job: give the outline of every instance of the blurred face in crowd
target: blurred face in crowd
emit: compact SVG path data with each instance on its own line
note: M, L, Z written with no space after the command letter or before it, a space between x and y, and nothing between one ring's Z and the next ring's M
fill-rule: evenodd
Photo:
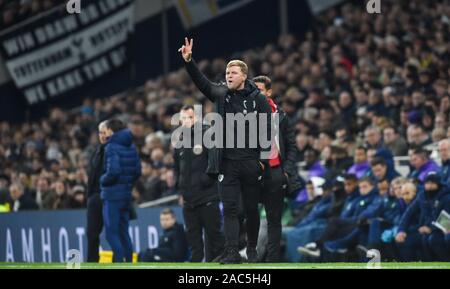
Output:
M160 218L161 227L165 230L170 228L173 227L176 221L173 215L171 214L162 214L161 213Z
M260 82L255 82L256 85L262 94L267 97L270 98L272 97L272 89L267 89L264 83Z
M324 133L320 133L319 136L319 145L322 149L326 147L327 146L331 145L331 144L333 140L328 134Z
M23 194L23 188L16 184L12 184L10 187L10 195L11 197L14 201L19 199Z
M411 143L419 145L425 140L426 136L424 132L421 127L415 126L409 131L410 144Z
M366 161L367 160L366 151L363 149L357 149L355 152L354 158L354 162L357 163L362 163Z
M342 108L346 108L350 106L352 102L352 100L350 94L347 92L342 92L339 96L339 106Z
M236 90L240 90L244 88L245 81L247 78L247 76L242 70L239 66L234 65L232 66L228 66L226 69L226 81L228 89L233 91Z
M0 189L5 188L7 188L8 184L8 181L4 179L0 179Z
M181 110L180 115L180 121L182 126L188 128L192 127L195 123L197 120L193 109L189 109L185 110Z
M401 198L402 195L401 194L402 182L400 181L392 181L390 187L390 194L391 196L395 196L397 199Z
M367 129L365 132L365 140L368 144L373 145L375 145L379 143L381 139L381 136L379 132L375 129Z
M43 178L39 178L37 184L37 189L42 192L44 192L48 190L49 189L49 185L47 179Z
M377 179L378 180L383 180L385 177L387 170L387 166L382 164L378 164L374 166L372 166L372 171L374 175Z
M308 137L304 134L298 134L296 137L296 145L299 150L303 150L307 145L308 143Z
M357 186L357 182L354 180L349 179L347 180L348 179L344 180L344 188L346 193L349 194L350 194L355 191L355 190Z
M424 96L421 92L420 92L417 91L412 94L412 103L414 107L418 107L419 106L425 101Z
M152 175L153 170L152 166L149 163L145 162L141 162L142 170L142 175L148 177Z
M62 196L65 192L65 187L64 183L59 181L55 185L55 191L58 196Z
M438 148L440 157L442 161L445 161L450 159L450 140L446 139L439 142Z
M108 129L104 123L101 123L99 126L99 140L101 144L105 144L106 143L108 138L112 135L112 131Z
M401 188L401 194L402 198L407 204L411 203L414 199L416 195L416 187L412 182L408 182L404 184L403 184Z
M372 189L373 189L373 185L370 182L366 181L362 181L360 182L359 183L359 188L360 194L364 196L369 194Z
M367 152L367 161L370 163L374 157L376 153L376 149L368 149Z
M339 140L340 142L344 142L345 137L347 137L347 130L345 129L338 129L335 134L336 140Z
M434 191L439 189L438 183L437 185L435 182L427 181L429 182L425 182L425 191Z
M444 113L448 111L450 108L450 97L446 96L448 97L443 97L440 102L440 105L439 110Z
M388 192L389 188L389 184L387 180L385 178L385 180L378 182L377 186L379 191L379 194L383 196Z
M412 153L410 157L410 162L411 166L415 168L416 169L420 169L427 161L426 157L425 159L421 154L418 154Z
M437 114L435 118L434 123L435 128L441 128L445 129L447 126L445 118L445 115L441 114Z
M384 142L385 144L389 144L393 143L396 139L396 134L393 128L389 128L389 127L383 130L383 136Z
M304 158L307 165L311 165L315 163L317 159L315 153L313 151L309 150L308 149L305 153Z

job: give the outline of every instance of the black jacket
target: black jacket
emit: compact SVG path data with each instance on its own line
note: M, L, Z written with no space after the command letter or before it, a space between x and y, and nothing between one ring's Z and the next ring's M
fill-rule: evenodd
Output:
M159 246L153 250L154 255L159 257L161 262L181 262L186 261L188 253L188 245L185 234L183 226L180 224L176 223L173 227L163 231L163 233L159 239Z
M17 210L19 211L38 210L39 210L39 207L36 202L25 194L24 194L18 199L19 205ZM12 200L11 200L10 204L11 212L14 208L14 203L16 203Z
M92 154L90 159L89 168L88 182L87 187L87 196L90 197L95 194L100 194L100 178L103 172L104 155L104 151L105 145L101 144L96 147L96 149Z
M200 143L194 143L193 138L194 128L191 129L192 135L191 147L187 148L179 148L174 150L174 168L176 183L176 187L183 196L184 201L187 206L193 207L213 201L219 200L217 178L213 175L208 175L206 172L208 165L209 154L210 155L215 152L206 148L200 140ZM202 136L209 127L203 124L202 131Z
M283 172L288 174L289 178L288 185L288 195L292 192L297 192L300 188L304 186L304 182L299 175L296 165L297 149L295 140L295 136L294 127L291 122L289 116L284 112L277 108L277 112L279 116L279 126L280 124L278 139L279 137L279 151L281 159L281 164Z
M198 89L211 101L215 103L216 112L221 115L225 123L226 104L225 102L230 100L236 92L229 91L225 83L214 83L208 80L198 68L193 58L190 62L185 62L186 69ZM271 124L270 117L272 112L269 104L265 96L261 94L254 83L250 80L246 80L244 94L248 104L254 104L254 110L260 113L266 113L269 119L267 122L267 132L270 136L271 128ZM208 165L207 172L211 174L219 174L221 171L221 165L224 153L223 149L217 148L212 149L212 154L208 161ZM270 146L267 148L262 148L258 137L258 148L259 152L264 151L270 153ZM264 163L266 168L268 168L268 160L264 159L259 160ZM269 173L269 169L268 169L266 171L266 177ZM242 111L235 111L236 114ZM247 139L249 137L247 133L246 135ZM233 150L227 151L227 154Z

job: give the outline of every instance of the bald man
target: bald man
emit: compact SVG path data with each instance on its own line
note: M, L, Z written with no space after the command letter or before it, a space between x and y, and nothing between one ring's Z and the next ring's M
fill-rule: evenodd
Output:
M447 184L450 184L450 140L448 139L444 139L439 142L438 149L441 160L442 163L441 168L442 181Z

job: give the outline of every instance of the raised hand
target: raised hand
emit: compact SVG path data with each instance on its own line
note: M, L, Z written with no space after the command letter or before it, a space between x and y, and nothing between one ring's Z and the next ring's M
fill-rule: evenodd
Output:
M185 38L185 44L180 48L179 48L178 52L181 52L183 59L187 62L189 62L190 61L192 57L193 39L190 39L190 42L186 36Z

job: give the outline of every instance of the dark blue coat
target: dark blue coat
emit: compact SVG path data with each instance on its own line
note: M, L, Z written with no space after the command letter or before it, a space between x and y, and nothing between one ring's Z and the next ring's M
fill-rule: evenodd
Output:
M355 209L357 205L360 195L358 190L355 190L354 192L347 196L342 210L340 216L342 218L346 218L352 216Z
M378 189L375 186L367 195L359 197L359 201L355 209L354 216L351 218L355 221L362 219L367 219L375 217L380 211L381 204L381 200Z
M367 219L375 217L379 210L381 202L376 200L379 195L378 190L379 189L375 188L365 196L360 195L354 200L353 205L354 206L352 210L348 215L344 216L345 219L356 222L361 219Z
M431 223L436 220L442 210L450 207L450 195L448 187L444 186L438 193L435 197L431 198L427 195L425 191L420 191L414 201L410 204L402 217L399 227L399 232L407 232L412 223L414 219L418 219L419 226L427 226L433 228Z
M398 223L401 216L403 212L398 199L393 196L379 196L379 195L374 198L372 202L364 212L363 217L373 218L377 218L389 223L393 225Z
M441 171L442 183L443 181L446 185L450 185L450 160L447 160L443 162L441 167Z
M163 230L163 232L159 239L159 246L153 250L153 253L161 258L160 262L182 262L186 261L188 253L188 245L185 234L184 229L182 224L175 223L175 225L169 229Z
M134 183L141 175L141 166L139 157L136 149L132 142L133 137L131 131L128 129L124 129L113 134L108 141L105 148L104 165L104 172L100 179L101 191L101 198L107 200L122 200L131 199L132 188Z
M392 196L383 196L382 199L381 209L379 217L393 225L399 223L401 217L403 212L400 204L398 199L396 197Z
M307 224L318 219L322 219L328 217L329 211L331 207L333 199L331 196L327 196L329 197L323 197L320 201L316 203L312 209L302 220L297 226L302 226Z

